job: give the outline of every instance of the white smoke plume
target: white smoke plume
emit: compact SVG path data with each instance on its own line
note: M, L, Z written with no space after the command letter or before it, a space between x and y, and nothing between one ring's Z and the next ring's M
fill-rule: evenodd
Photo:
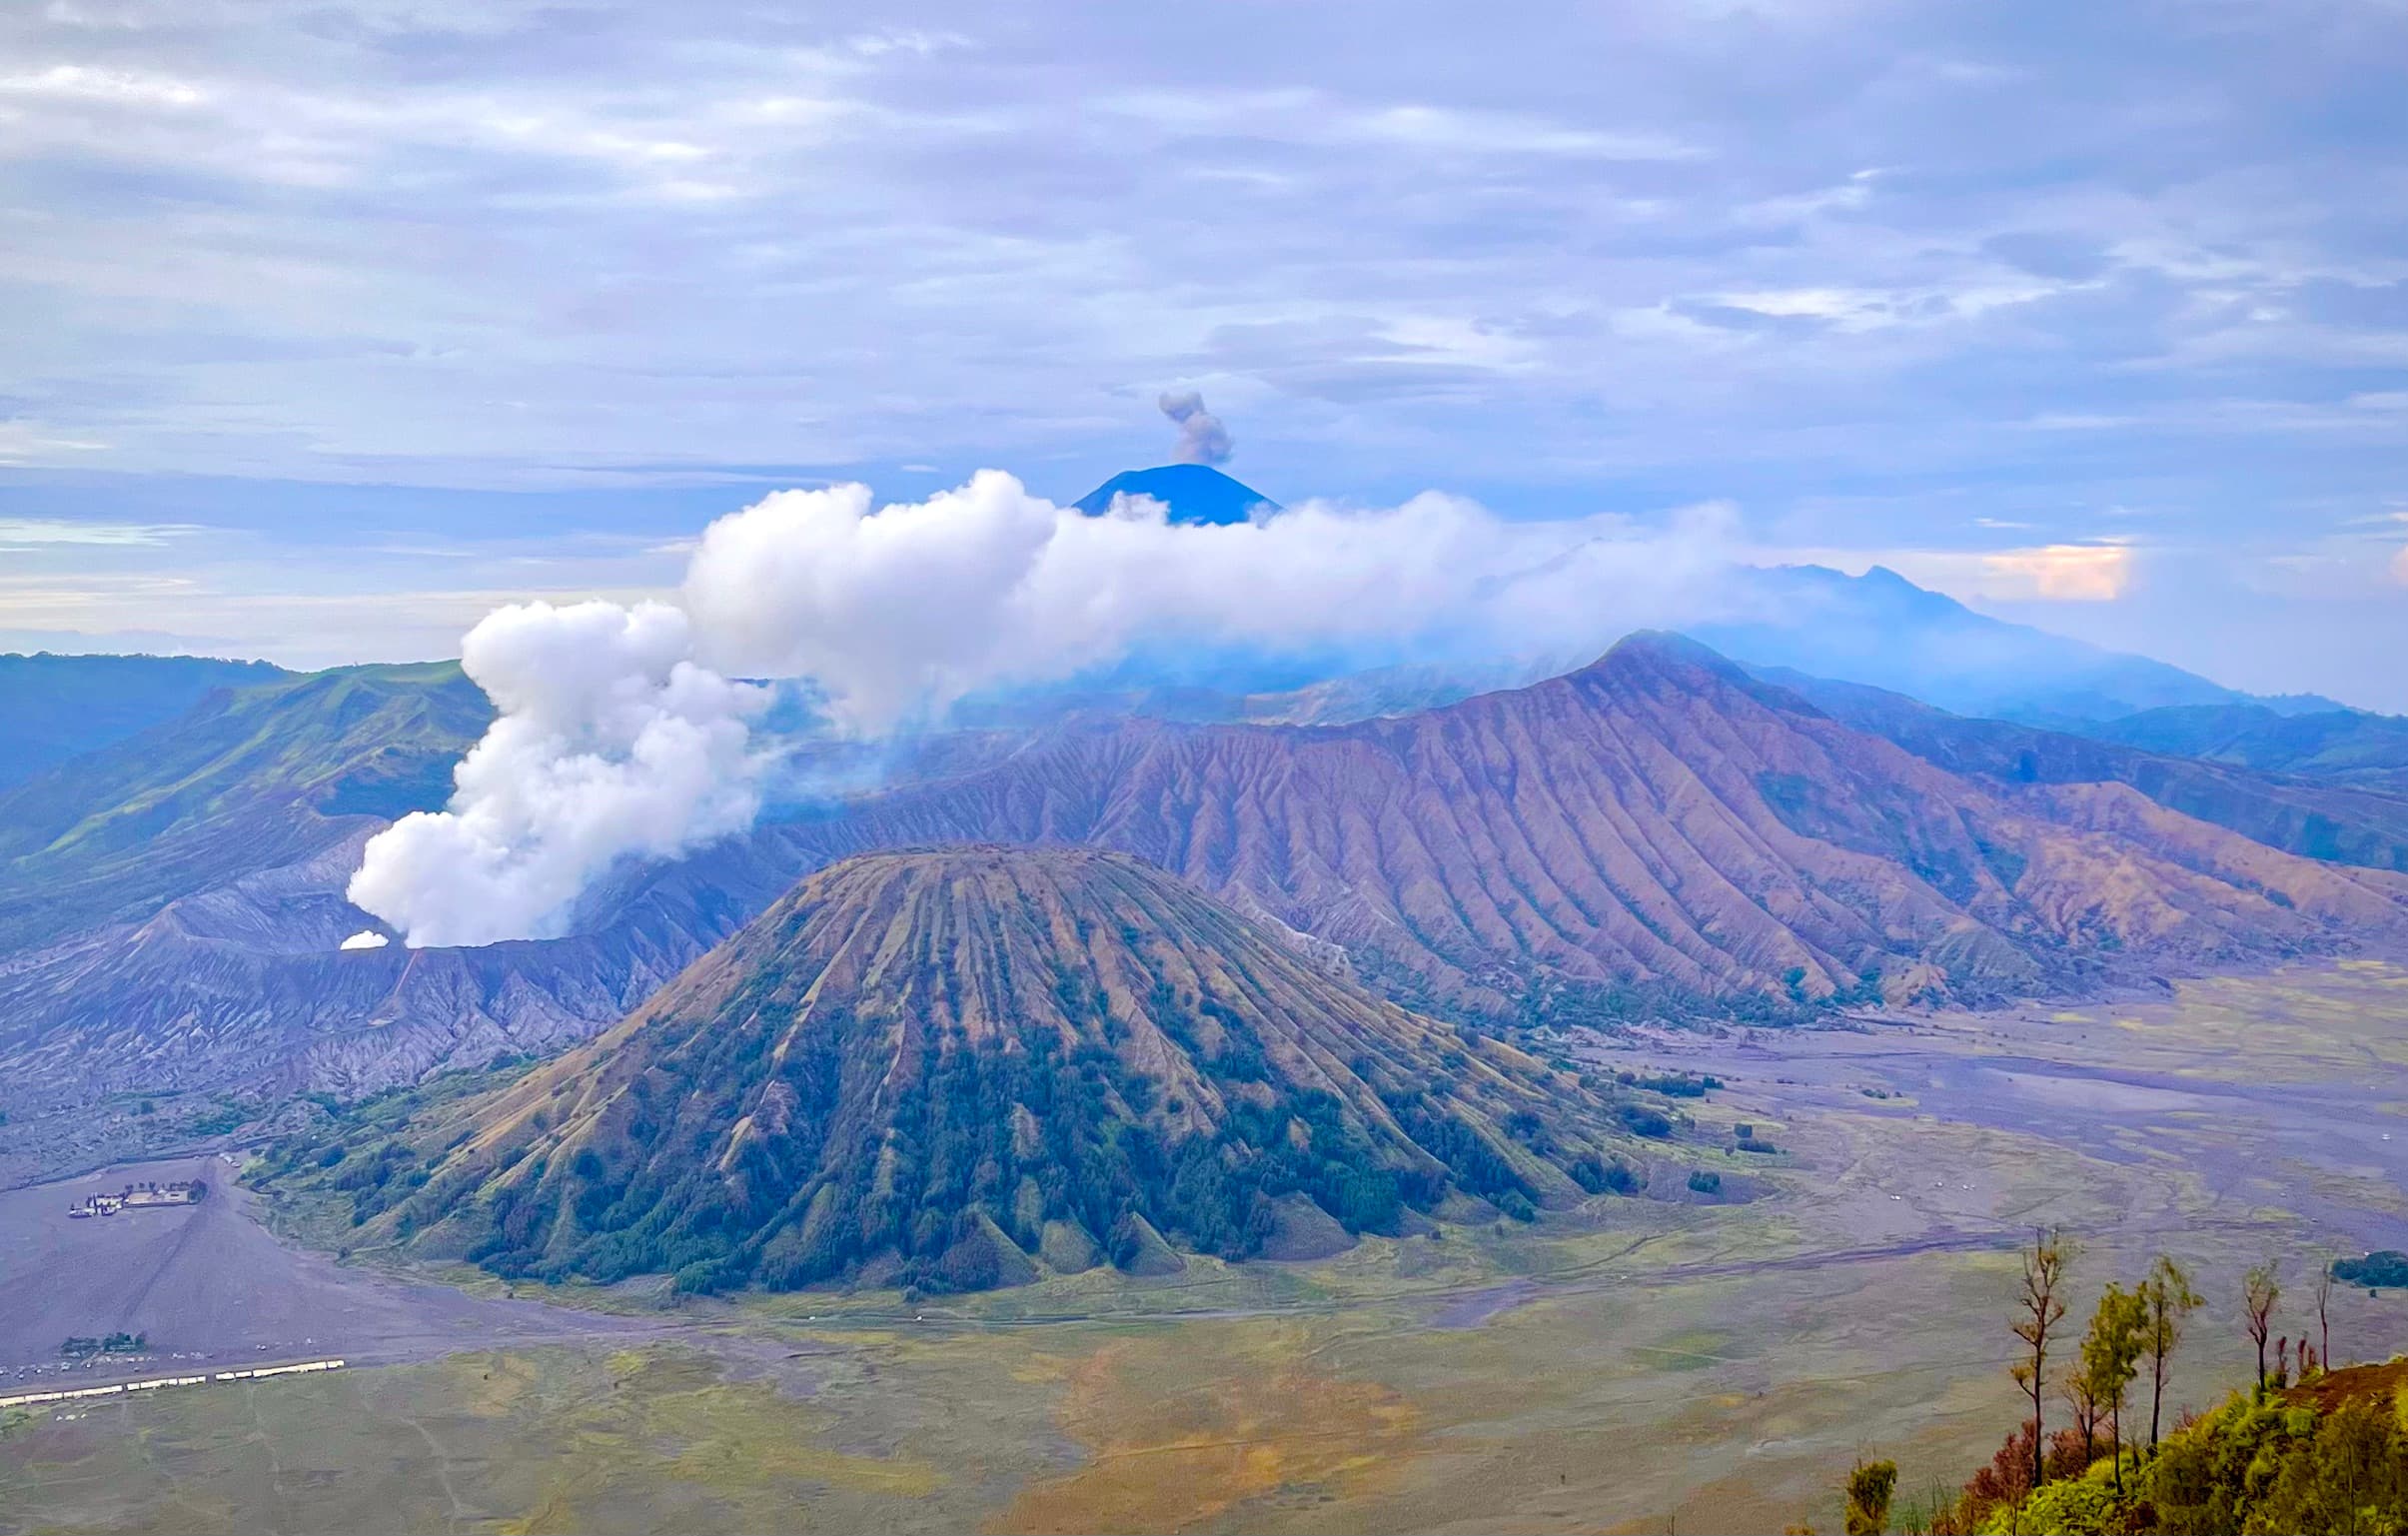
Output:
M1163 392L1158 399L1159 410L1180 428L1179 440L1173 454L1174 462L1214 466L1226 463L1233 453L1234 443L1222 420L1206 410L1201 394L1195 391Z
M708 527L690 563L679 606L534 605L500 610L469 634L464 661L501 716L460 768L449 809L409 816L372 840L349 896L420 946L559 934L583 888L620 857L668 855L745 826L756 812L764 764L746 724L765 694L730 678L810 678L841 725L875 736L986 688L1064 679L1154 642L1296 650L1355 646L1386 661L1581 653L1638 626L1710 618L1706 600L1728 567L1729 513L1708 507L1649 530L1615 517L1510 523L1462 499L1428 493L1392 510L1354 511L1316 503L1249 525L1171 525L1161 505L1139 498L1098 519L1032 496L1011 476L991 470L921 503L875 507L865 486L777 493Z
M351 900L403 932L410 946L476 945L512 938L558 936L587 881L623 856L672 854L748 825L759 808L757 778L765 763L749 746L746 718L767 703L768 693L693 665L688 616L669 605L590 602L562 609L541 603L503 608L474 627L464 642L463 669L492 698L500 717L459 766L449 809L411 814L373 838L347 892Z

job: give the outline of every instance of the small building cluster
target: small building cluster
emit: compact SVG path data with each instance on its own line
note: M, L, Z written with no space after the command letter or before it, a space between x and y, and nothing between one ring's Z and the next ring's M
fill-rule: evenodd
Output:
M130 1183L116 1193L96 1193L70 1206L68 1214L76 1219L113 1215L123 1210L197 1204L206 1194L206 1184L196 1180L187 1182L150 1182Z

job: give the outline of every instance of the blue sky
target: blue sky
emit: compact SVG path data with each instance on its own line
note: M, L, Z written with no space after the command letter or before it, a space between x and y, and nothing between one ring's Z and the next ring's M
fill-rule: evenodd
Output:
M441 653L491 603L530 593L635 594L673 583L698 525L775 487L856 478L908 498L995 464L1064 501L1170 447L1157 392L1198 388L1238 439L1232 471L1283 502L1320 494L1379 504L1439 486L1519 518L1729 502L1762 558L1888 564L1990 611L2161 656L2237 685L2407 709L2408 319L2408 7L2396 0L2133 0L2125 5L1673 0L1647 5L844 6L501 4L448 0L28 0L0 14L0 645L200 647L304 663Z

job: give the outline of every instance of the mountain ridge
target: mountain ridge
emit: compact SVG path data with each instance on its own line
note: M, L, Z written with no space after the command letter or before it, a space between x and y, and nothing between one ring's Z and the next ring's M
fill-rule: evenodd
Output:
M2275 848L2325 861L2408 873L2408 783L2386 763L2401 735L2391 718L2355 714L2281 717L2249 705L2148 712L2126 733L2115 723L2066 731L1955 716L1904 696L1860 685L1808 678L1781 669L1753 669L1757 676L1800 694L1843 724L1875 734L1948 770L2007 784L2125 782L2161 805L2235 831ZM2158 735L2199 733L2202 723L2228 722L2245 720L2244 752L2276 759L2281 770L2219 757L2177 755L2139 745Z
M8 722L8 737L0 742L0 792L61 764L176 719L219 689L256 687L293 676L265 662L143 655L74 655L40 652L0 654L0 721Z
M1697 1013L1777 1019L1839 1003L2048 994L2392 939L2401 803L1914 708L1909 723L1854 720L1646 636L1611 665L1409 716L1314 728L1092 719L926 758L922 779L778 820L674 862L615 870L594 890L576 935L472 950L333 949L368 919L342 898L348 866L379 816L329 823L304 796L222 824L200 814L215 872L177 872L177 888L116 885L119 913L0 956L0 1104L16 1112L11 1141L35 1134L29 1114L79 1091L287 1084L355 1093L520 1051L554 1049L603 1028L813 868L855 852L933 842L1089 843L1146 857L1238 908L1343 952L1360 977L1392 997L1489 1022L1602 1022ZM2218 817L2253 835L2359 859L2373 870L2291 857L2209 823ZM2159 817L2148 796L2209 818Z
M1341 943L1412 996L1509 1012L1533 976L1607 987L1637 980L1707 995L1813 998L1936 983L1974 999L2094 984L2129 959L2198 966L2318 946L2356 923L2390 934L2408 891L2397 875L2319 865L2158 808L2127 787L2012 786L1962 777L1838 721L1690 640L1641 635L1567 677L1418 714L1326 728L1129 726L1063 734L982 774L873 797L808 836L831 849L955 837L1092 842L1138 853L1215 892L1242 888L1290 925ZM2089 879L2114 883L2117 898L2081 899Z
M2248 696L2166 662L2105 648L1989 616L1877 564L1856 578L1824 566L1759 567L1745 579L1750 609L1781 620L1721 621L1689 626L1692 636L1741 662L1864 684L1904 694L1959 715L2059 726L2073 720L2107 720L2158 707L2246 703Z
M451 791L453 766L491 720L491 706L455 663L348 668L284 678L260 687L213 692L185 716L78 758L0 792L0 952L44 943L90 923L147 919L170 901L205 886L208 871L239 857L254 867L305 859L363 826L443 803Z

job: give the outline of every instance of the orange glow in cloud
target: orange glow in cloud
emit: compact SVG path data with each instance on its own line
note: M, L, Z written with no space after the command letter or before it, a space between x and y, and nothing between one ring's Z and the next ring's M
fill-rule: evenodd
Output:
M2130 582L2132 562L2130 549L2112 545L2051 545L1982 556L1982 586L1986 595L2002 599L2031 599L2072 602L2108 602L2120 597ZM2408 553L2404 553L2402 569L2408 572Z

